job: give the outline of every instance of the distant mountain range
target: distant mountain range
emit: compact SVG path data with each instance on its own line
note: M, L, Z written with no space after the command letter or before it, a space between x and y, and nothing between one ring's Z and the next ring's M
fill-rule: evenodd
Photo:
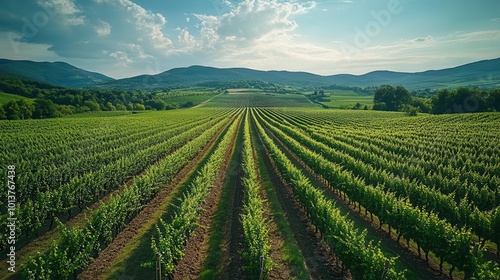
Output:
M89 72L66 63L62 62L36 62L24 60L16 60L0 59L0 76L15 76L30 80L33 80L59 86L76 88L87 87L115 80L100 73Z
M154 75L142 75L134 77L116 80L101 74L86 71L62 62L45 62L17 61L0 59L0 72L6 73L59 86L74 87L90 87L95 86L107 88L144 89L191 86L208 82L260 81L283 85L298 86L324 86L334 84L348 86L376 86L384 84L402 85L410 89L437 88L446 88L464 86L500 87L500 58L488 60L484 60L452 68L411 73L387 71L375 71L362 75L342 74L338 75L324 76L303 72L275 71L262 71L243 68L219 68L200 66L192 66L184 68L176 68Z

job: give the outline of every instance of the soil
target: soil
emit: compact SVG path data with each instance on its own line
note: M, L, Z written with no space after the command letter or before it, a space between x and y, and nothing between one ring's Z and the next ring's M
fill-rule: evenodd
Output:
M266 191L262 189L260 193L262 198L264 202L264 219L268 221L269 233L268 231L271 244L270 255L271 258L275 264L275 266L268 274L269 279L280 279L284 280L292 278L292 273L290 268L283 258L280 250L284 241L280 234L280 232L274 220L273 214L268 200ZM258 155L254 149L254 158L258 161L257 159ZM258 178L262 178L259 171ZM255 164L258 166L258 163Z
M349 278L349 276L344 276L339 266L336 265L337 257L330 253L319 235L316 234L307 217L307 215L293 194L293 192L283 179L276 167L268 151L264 148L266 156L266 166L272 182L276 190L283 210L289 223L293 229L294 236L299 246L308 270L313 279L340 279Z
M240 250L242 249L242 243L244 238L244 234L240 217L243 207L244 190L242 184L243 169L241 165L242 161L243 133L240 131L239 143L235 158L237 166L234 174L231 174L229 184L233 184L231 196L232 204L227 211L228 218L225 223L223 231L223 238L224 240L221 249L222 253L219 265L221 269L220 279L228 279L232 278L237 279L243 279L244 275L241 268L244 266L244 262L240 254Z
M198 222L199 226L188 241L184 251L185 254L179 262L172 279L198 279L201 273L208 248L208 243L214 218L219 204L227 172L233 153L238 133L235 133L231 141L233 147L225 152L223 163L219 170L215 183L208 196L201 216ZM240 121L237 132L239 131Z

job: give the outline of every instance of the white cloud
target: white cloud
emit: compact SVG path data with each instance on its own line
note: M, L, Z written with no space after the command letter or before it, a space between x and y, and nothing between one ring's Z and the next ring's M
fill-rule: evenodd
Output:
M62 18L65 24L72 26L81 25L85 23L85 16L83 15L81 10L77 8L76 4L71 0L37 0L37 4L41 7L45 9L45 11L52 11L52 16L58 16Z
M178 36L178 42L180 46L183 46L189 48L187 49L191 49L195 47L197 43L196 44L196 39L191 35L190 34L187 29L179 29L180 32Z
M106 36L110 34L111 32L111 26L110 24L106 22L101 20L100 23L100 25L96 27L95 28L96 33L100 36Z
M212 49L223 50L224 55L231 52L242 52L241 48L252 48L254 44L262 44L275 41L279 38L288 38L299 25L293 19L294 16L305 14L316 6L316 2L307 2L303 3L291 2L279 2L275 0L245 0L232 8L232 10L228 12L218 16L195 14L196 18L201 21L201 28L200 33L203 46Z
M132 60L128 55L126 52L122 51L117 51L112 53L108 56L115 58L121 63L126 65L132 62Z
M420 44L433 42L433 37L429 35L425 37L421 37L415 38L414 39L407 41L413 43L418 43Z
M452 37L456 37L451 40L463 41L463 42L484 41L491 41L496 39L500 39L500 31L498 30L484 30L482 31L469 32L465 33L453 34Z
M219 39L220 36L217 32L217 28L219 24L219 19L215 16L199 15L195 15L201 22L200 39L204 47L206 47L210 49L214 49L215 45Z

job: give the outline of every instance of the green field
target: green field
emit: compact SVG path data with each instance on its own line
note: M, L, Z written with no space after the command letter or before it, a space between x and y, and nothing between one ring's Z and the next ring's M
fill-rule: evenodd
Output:
M164 111L83 113L66 118L19 121L0 121L0 143L4 177L13 176L6 183L9 187L15 182L17 211L16 274L8 273L6 256L10 249L6 239L1 239L0 279L155 279L155 259L160 258L163 277L178 279L249 279L263 277L269 279L382 279L446 279L450 273L454 279L498 279L500 258L496 255L500 241L500 113L407 116L403 112L323 109L303 95L262 93L257 91L236 90L237 94L201 95L171 97L184 101L194 98L201 102L215 97L197 109ZM11 234L7 221L7 206L2 204L0 229L5 237ZM7 192L2 192L0 201L8 201ZM345 98L358 96L342 91Z
M197 105L205 101L206 101L215 96L216 95L209 94L211 95L201 95L187 96L168 98L170 99L164 100L169 104L175 104L179 105L179 106L188 102L192 102L195 105Z
M228 107L305 107L303 108L312 107L310 108L317 107L303 95L295 94L286 94L264 93L256 91L239 91L238 94L222 94L217 96L211 101L204 106L205 107L213 108Z
M31 102L34 100L32 99L21 96L7 93L1 92L0 93L0 103L2 103L4 104L10 101L25 100Z
M362 106L363 109L366 104L370 109L373 104L373 96L359 95L352 91L348 90L328 90L324 92L326 96L318 102L331 108L351 108L359 102Z

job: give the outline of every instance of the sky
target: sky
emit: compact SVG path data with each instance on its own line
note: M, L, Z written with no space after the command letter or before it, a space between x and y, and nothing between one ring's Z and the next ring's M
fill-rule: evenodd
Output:
M225 68L242 67L264 70L304 71L324 75L345 73L361 74L376 70L386 70L412 72L451 67L480 60L500 57L500 0L465 1L461 0L326 0L306 1L284 0L245 0L241 1L221 0L2 0L0 7L0 58L40 61L63 61L85 70L98 72L117 79L143 74L156 74L173 68L201 65Z

